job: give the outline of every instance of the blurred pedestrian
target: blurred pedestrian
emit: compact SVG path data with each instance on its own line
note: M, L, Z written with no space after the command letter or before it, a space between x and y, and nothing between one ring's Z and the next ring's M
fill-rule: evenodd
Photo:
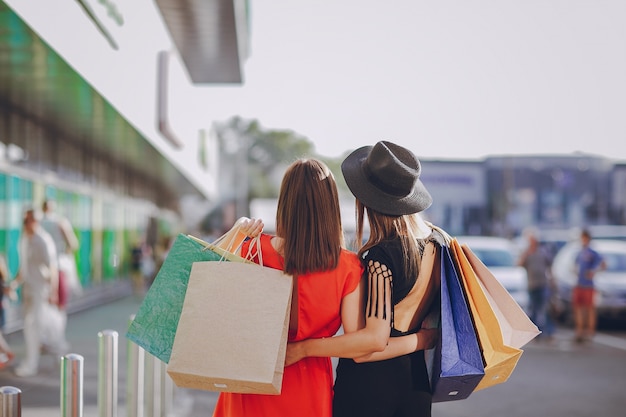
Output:
M0 370L1 370L11 363L15 356L4 337L5 316L4 303L4 298L5 292L8 296L10 289L7 285L9 277L9 273L4 256L0 254Z
M551 272L551 258L549 253L541 246L537 236L537 232L533 228L525 231L527 242L527 247L518 260L518 264L526 270L527 275L529 302L528 311L530 319L535 323L542 332L540 338L547 338L549 341L553 336L555 328L554 319L551 314L550 304L550 300L554 292L554 283Z
M77 272L75 257L75 253L79 248L79 241L69 220L57 212L57 205L55 200L45 200L42 205L42 210L43 214L40 223L43 228L48 232L54 241L57 252L59 271L59 307L64 309L71 294L79 294L82 289Z
M58 270L56 249L52 237L40 226L35 210L29 210L24 214L22 236L20 237L19 250L20 266L18 276L11 283L12 290L22 285L22 298L24 313L24 323L23 328L26 351L25 357L15 371L17 376L32 376L37 374L41 349L45 341L49 350L60 353L67 346L63 346L64 337L60 337L61 326L58 308Z
M597 323L597 315L595 303L595 287L594 282L595 274L600 271L606 269L606 263L604 259L598 252L591 248L592 236L588 229L582 229L580 237L581 245L581 249L575 259L575 265L577 272L577 283L573 290L572 299L572 303L575 325L575 341L579 343L592 338L595 334Z
M157 271L156 266L155 255L150 245L143 239L137 239L131 249L131 278L134 294L139 297L143 297L147 289L154 279Z
M173 243L173 239L169 235L165 235L157 246L155 252L155 262L154 271L151 278L148 282L148 288L151 286L156 276L156 275L163 265L170 251L171 247Z
M154 279L157 271L156 266L156 259L155 252L149 244L145 243L142 245L141 264L142 282L144 286L144 290L150 286Z
M58 275L58 307L62 320L62 333L58 336L64 340L65 336L67 321L66 307L71 295L81 294L82 287L78 278L75 257L75 253L79 247L78 239L69 220L65 217L58 214L56 210L57 206L55 200L45 200L42 205L42 216L40 224L52 238L55 245L57 255Z
M134 294L139 297L143 297L145 289L143 274L141 269L142 265L143 251L143 241L137 238L133 243L131 250L130 268L131 280L132 285Z

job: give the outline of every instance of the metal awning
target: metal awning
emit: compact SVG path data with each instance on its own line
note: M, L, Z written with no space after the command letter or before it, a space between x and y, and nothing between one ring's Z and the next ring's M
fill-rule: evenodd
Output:
M103 97L73 69L4 3L0 0L0 101L16 109L50 128L67 135L82 145L119 163L131 167L135 171L159 184L163 184L180 195L199 193L192 182L155 148Z
M193 83L243 83L243 62L247 57L249 52L248 7L248 0L155 0L178 51L181 56Z

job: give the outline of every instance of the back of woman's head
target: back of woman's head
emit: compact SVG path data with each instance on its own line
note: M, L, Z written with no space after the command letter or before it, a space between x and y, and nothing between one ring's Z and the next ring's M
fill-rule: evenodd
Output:
M416 218L414 214L406 215L389 215L381 213L365 205L358 199L356 199L357 227L357 241L362 242L365 218L367 218L369 225L369 234L367 242L358 248L358 254L361 256L372 247L377 245L384 240L389 240L398 239L401 244L403 255L405 271L409 275L417 275L421 258L415 233L418 229Z
M337 188L333 174L324 163L315 159L300 159L290 165L283 178L278 201L276 224L276 234L284 240L282 249L285 261L285 272L293 274L327 270L336 267L343 244L343 237Z

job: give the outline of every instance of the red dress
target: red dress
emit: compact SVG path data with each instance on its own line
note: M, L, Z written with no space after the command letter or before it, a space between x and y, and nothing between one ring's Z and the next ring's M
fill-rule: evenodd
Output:
M220 393L213 415L215 417L284 417L289 416L310 417L332 417L333 370L330 358L309 357L285 368L282 385L281 395L272 395ZM295 334L290 332L288 341L296 341L310 338L333 337L341 326L340 308L343 297L355 290L361 278L362 267L357 255L347 250L342 250L337 268L331 271L319 272L298 276L298 328ZM284 260L272 246L270 241L272 236L262 234L261 239L262 258L264 266L283 270ZM249 249L245 244L241 253L245 253Z

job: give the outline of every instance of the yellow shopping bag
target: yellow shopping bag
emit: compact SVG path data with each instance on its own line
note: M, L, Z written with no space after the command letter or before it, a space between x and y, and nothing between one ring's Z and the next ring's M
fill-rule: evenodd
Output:
M452 239L450 246L456 263L461 274L461 279L472 315L475 328L481 348L485 369L485 374L475 390L483 389L507 381L522 354L522 350L515 348L504 343L501 326L497 316L470 262L456 239Z

